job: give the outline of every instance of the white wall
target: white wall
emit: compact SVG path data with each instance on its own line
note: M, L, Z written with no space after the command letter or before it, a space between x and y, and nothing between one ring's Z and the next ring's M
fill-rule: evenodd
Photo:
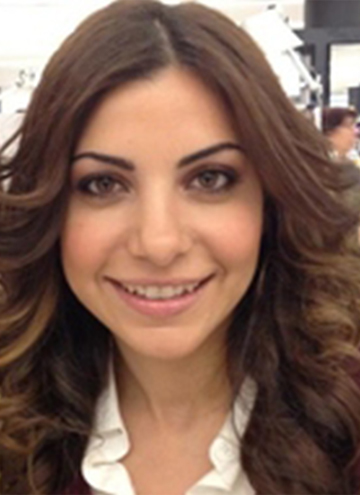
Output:
M35 72L39 77L42 69L48 59L67 35L92 11L107 4L110 0L16 0L0 0L0 109L1 113L11 114L24 109L29 98L29 92L37 81L26 81L24 89L16 86L21 83L21 72Z
M88 13L100 6L110 2L109 1L83 0L79 2L69 0L40 2L29 0L22 2L15 0L1 0L0 5L0 65L13 65L20 62L34 64L41 62L49 57L59 44Z

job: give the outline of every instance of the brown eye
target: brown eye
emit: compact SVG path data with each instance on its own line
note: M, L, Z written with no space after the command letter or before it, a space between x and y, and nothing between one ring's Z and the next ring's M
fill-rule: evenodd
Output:
M205 192L214 193L221 192L227 189L237 182L238 178L236 172L225 171L219 170L204 170L198 174L191 182L191 188L194 189Z
M227 178L223 175L225 174L219 174L218 172L210 171L205 171L199 178L199 182L201 186L207 189L209 188L211 189L216 188L214 189L224 186L227 182Z
M115 178L110 175L97 175L83 178L79 183L77 188L83 193L93 196L102 197L106 197L114 195L126 191L126 188L119 179Z
M112 178L106 176L92 181L89 185L89 191L93 192L95 194L100 194L102 195L111 193L116 186L116 184Z

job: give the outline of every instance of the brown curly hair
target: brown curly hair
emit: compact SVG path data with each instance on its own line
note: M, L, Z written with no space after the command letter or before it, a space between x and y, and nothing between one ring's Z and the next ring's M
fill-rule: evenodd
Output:
M63 44L46 67L20 129L2 150L0 208L0 271L1 275L0 348L0 426L1 493L14 494L27 493L48 495L63 492L78 471L91 429L97 399L106 382L111 339L108 331L76 301L62 274L58 243L69 195L69 169L71 156L89 116L104 95L125 83L144 78L173 65L188 67L223 99L247 156L256 169L266 197L265 226L259 265L254 281L236 311L228 332L228 372L235 399L244 372L255 380L259 392L242 443L240 460L257 494L349 494L357 491L354 470L360 436L360 393L356 381L359 370L360 286L360 260L357 240L359 171L350 165L336 166L328 158L326 140L298 113L283 92L262 53L246 33L221 14L193 2L169 7L153 0L124 0L115 2L89 17ZM16 141L18 145L13 157L6 157L6 149Z

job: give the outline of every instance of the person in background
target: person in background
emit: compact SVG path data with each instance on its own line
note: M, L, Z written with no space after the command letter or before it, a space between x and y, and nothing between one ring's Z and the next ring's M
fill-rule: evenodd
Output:
M311 104L311 103L307 105L306 106L301 112L304 117L315 125L316 125L315 118L314 110L315 108L314 104Z
M325 107L322 111L322 131L329 140L334 158L338 160L348 159L359 159L355 149L357 136L356 129L357 110L353 107Z
M358 228L359 206L346 203L347 192L360 185L360 171L351 162L339 168L329 157L327 141L290 103L263 54L249 36L227 17L196 2L171 6L149 0L124 0L113 2L84 21L56 52L45 69L19 130L1 151L0 186L0 465L2 494L61 495L246 495L359 494L358 461L360 434L359 346L360 342L360 247L352 241ZM2 158L13 141L19 144L9 161Z

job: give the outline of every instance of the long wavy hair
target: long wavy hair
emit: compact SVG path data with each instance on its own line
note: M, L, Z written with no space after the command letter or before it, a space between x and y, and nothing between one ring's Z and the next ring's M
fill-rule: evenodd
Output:
M357 238L359 171L350 165L338 166L329 161L326 140L292 107L260 50L246 33L223 15L193 2L170 7L153 0L123 0L112 3L83 22L52 57L33 96L20 129L4 147L1 154L0 231L0 425L1 493L12 494L28 493L48 495L62 492L79 470L92 424L97 399L106 382L111 339L108 331L74 298L63 277L58 243L69 196L69 167L74 148L93 110L110 91L132 81L145 79L170 66L186 67L212 88L225 104L247 156L256 169L265 194L265 224L259 265L254 281L236 311L228 333L228 374L235 398L244 372L256 381L258 393L238 456L257 494L347 494L356 492L354 470L360 437L360 393L356 380L359 375L360 281L360 262ZM10 157L7 151L16 141L17 151Z

